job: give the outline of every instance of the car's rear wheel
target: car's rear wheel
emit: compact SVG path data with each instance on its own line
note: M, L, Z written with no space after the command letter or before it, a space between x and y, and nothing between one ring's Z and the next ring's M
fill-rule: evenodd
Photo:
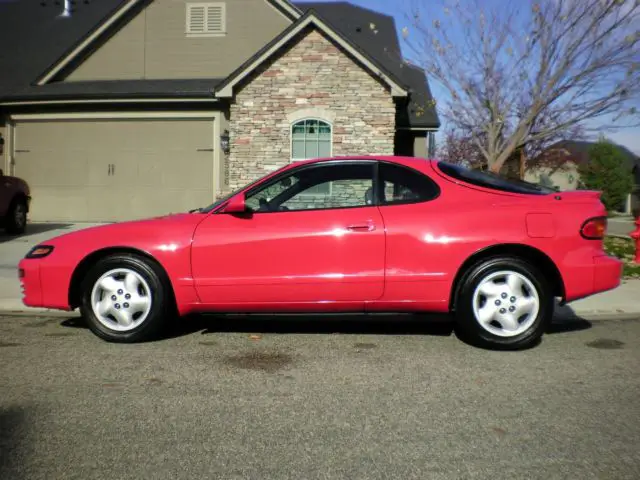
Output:
M537 343L552 319L553 311L553 297L549 286L543 275L531 264L521 259L513 257L494 257L474 265L462 278L455 305L455 313L456 329L461 338L479 346L500 349L521 349L531 347Z
M12 201L5 220L6 230L9 234L22 234L26 230L27 218L27 204L25 200L21 198L17 198Z
M162 330L166 323L170 304L169 289L158 266L138 256L129 254L115 254L99 260L87 274L82 283L82 297L81 312L93 333L106 341L126 343L145 341L155 338Z

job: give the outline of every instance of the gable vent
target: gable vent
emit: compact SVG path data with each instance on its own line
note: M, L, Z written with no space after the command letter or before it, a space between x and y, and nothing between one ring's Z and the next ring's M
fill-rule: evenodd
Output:
M213 36L224 35L226 32L225 3L187 3L186 22L186 32L188 36Z

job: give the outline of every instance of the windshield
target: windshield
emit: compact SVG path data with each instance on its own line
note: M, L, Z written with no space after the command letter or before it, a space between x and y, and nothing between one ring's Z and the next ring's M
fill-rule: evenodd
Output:
M246 189L248 189L259 183L268 177L277 174L281 170L287 167L288 165L283 166L275 171L261 177L239 188L225 196L219 199L215 202L209 206L192 210L190 213L208 213L214 210L227 201L232 197L237 194Z
M195 209L190 211L190 213L208 213L212 211L222 204L241 191L246 187L244 186L240 188L221 198L212 204L206 207Z
M544 195L557 192L551 188L525 181L516 179L506 178L491 172L477 170L462 166L442 161L436 163L440 171L449 177L474 185L490 189L514 193Z

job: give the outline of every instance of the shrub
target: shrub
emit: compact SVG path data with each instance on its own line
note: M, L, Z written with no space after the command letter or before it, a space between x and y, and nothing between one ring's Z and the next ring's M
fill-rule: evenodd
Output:
M604 140L600 140L589 149L589 160L579 166L582 187L591 190L597 190L602 192L602 201L609 212L621 207L633 188L633 176L627 164L624 154L613 144Z

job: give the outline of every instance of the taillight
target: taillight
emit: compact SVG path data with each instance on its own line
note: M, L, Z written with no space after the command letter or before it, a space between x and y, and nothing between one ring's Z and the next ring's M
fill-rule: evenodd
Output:
M603 239L606 233L607 227L607 217L595 217L589 219L583 223L580 232L582 236L587 239L596 240Z

